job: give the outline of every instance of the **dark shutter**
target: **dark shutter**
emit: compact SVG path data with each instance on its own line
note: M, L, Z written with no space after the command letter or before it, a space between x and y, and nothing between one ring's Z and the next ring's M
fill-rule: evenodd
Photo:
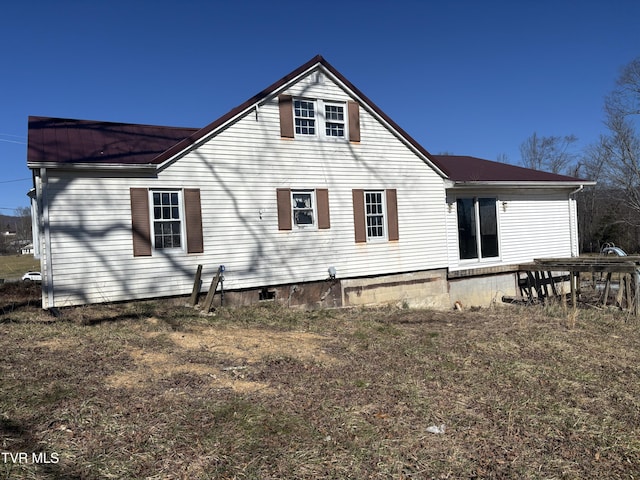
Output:
M395 241L399 240L398 218L397 207L397 193L396 189L387 189L386 192L387 225L388 229L388 241Z
M329 203L328 190L326 189L317 189L316 192L318 227L320 229L330 229L330 224Z
M291 193L290 189L277 189L277 199L278 221L278 226L279 230L292 230L292 221L291 198Z
M360 142L360 123L359 108L359 104L355 102L349 101L348 106L349 140L352 142Z
M366 242L366 223L364 199L364 190L360 189L352 189L353 205L354 226L355 238L355 242L358 243Z
M149 212L149 203L148 190L145 188L130 188L131 213L132 221L133 251L134 256L151 256L151 232Z
M279 104L280 127L281 137L286 138L294 138L293 110L292 97L291 95L286 95L282 94L278 96Z
M187 240L187 253L203 253L204 249L203 242L202 219L201 208L200 189L184 189L184 204Z

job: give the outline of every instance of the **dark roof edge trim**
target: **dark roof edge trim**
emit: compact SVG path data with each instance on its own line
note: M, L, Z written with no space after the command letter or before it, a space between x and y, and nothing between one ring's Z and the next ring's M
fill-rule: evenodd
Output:
M597 185L597 182L577 179L574 181L549 181L545 180L519 181L504 181L500 180L488 181L449 181L445 188L462 188L493 187L516 188L563 188L589 186Z
M27 167L32 170L37 170L42 168L46 169L65 170L94 170L117 171L153 171L157 169L157 165L153 164L132 164L110 163L69 163L47 162L27 162Z
M308 70L312 69L316 64L324 62L324 60L319 54L284 77L217 119L156 157L152 162L155 164L161 164L179 154L202 142L204 138L236 117L263 101L267 98L274 95L281 89L297 78Z
M442 178L448 178L444 172L431 158L431 154L418 142L393 120L380 108L330 64L320 56L322 60L320 63L347 89L351 91L355 96L359 98L361 102L364 106L368 106L375 115L395 131L397 135L416 151Z

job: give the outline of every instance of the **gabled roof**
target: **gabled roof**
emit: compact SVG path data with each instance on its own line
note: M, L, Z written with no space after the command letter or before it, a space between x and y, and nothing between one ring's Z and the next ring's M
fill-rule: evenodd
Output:
M64 166L81 165L119 165L127 167L158 166L202 141L239 116L280 92L299 77L315 68L322 68L331 75L356 97L359 101L391 129L409 146L439 173L456 184L508 183L513 182L576 184L591 184L580 179L533 170L467 156L432 155L321 56L317 55L284 77L201 129L144 125L39 117L29 117L28 164L32 168L42 164Z
M170 127L128 125L133 130L139 127L149 134L154 148L148 148L145 155L138 155L134 150L128 155L121 149L112 153L106 153L102 146L112 144L114 132L122 128L126 128L127 124L118 124L66 119L55 119L40 117L29 117L29 135L28 164L35 164L45 162L71 164L80 162L97 164L115 162L125 165L160 164L195 144L242 113L277 93L290 82L317 66L321 66L349 89L368 107L387 123L408 143L428 160L430 153L409 135L339 72L321 56L317 55L307 62L249 99L201 129L174 129ZM166 128L178 136L183 133L182 137L152 157L150 153L165 145L162 139L166 139ZM77 142L88 142L93 148L81 148L87 155L79 155L75 153ZM82 131L92 134L89 139L79 138ZM116 145L123 137L118 136L113 144ZM72 153L70 160L63 156L67 153Z
M289 83L317 66L321 66L339 81L369 108L398 133L400 137L412 146L428 160L430 153L397 124L365 95L327 61L321 55L317 55L310 60L229 112L177 144L154 160L154 163L160 163L168 159L194 144L210 133L221 127L238 115L255 106L269 97L275 95Z

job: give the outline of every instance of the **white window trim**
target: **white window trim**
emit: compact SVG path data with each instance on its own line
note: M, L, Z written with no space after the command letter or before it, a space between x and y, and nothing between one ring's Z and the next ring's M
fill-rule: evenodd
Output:
M291 189L290 195L291 201L291 210L292 222L291 224L293 228L301 230L318 230L317 209L317 202L316 193L315 189ZM296 210L294 198L296 194L310 194L311 198L311 204L312 216L313 220L312 224L297 224L295 218L295 212Z
M292 111L293 119L294 135L296 139L321 139L324 141L334 141L343 142L348 141L349 137L348 110L348 106L346 101L327 100L302 97L293 97L293 106ZM296 132L296 118L308 118L306 117L297 117L295 113L295 101L311 102L314 104L315 120L315 134L301 134ZM340 106L343 110L343 118L344 132L343 136L330 136L326 134L326 113L325 106ZM332 121L328 123L340 123Z
M182 189L162 188L157 188L153 189L149 189L149 211L151 226L151 233L150 231L152 251L161 252L164 254L177 253L183 253L187 251L186 240L186 227L184 207L184 197ZM178 204L180 219L180 247L156 248L155 239L155 222L154 203L153 194L156 193L178 193Z
M388 217L386 199L386 190L382 189L383 190L364 190L364 205L365 225L366 239L367 243L388 242ZM383 236L369 236L369 228L367 220L369 216L367 212L367 194L380 194L381 198L382 212L382 222Z
M476 244L477 258L465 259L460 258L459 239L458 240L458 246L457 250L458 260L461 265L468 264L472 264L493 263L501 261L502 255L500 228L500 223L499 198L491 196L473 195L475 196L462 196L456 197L456 239L458 235L457 199L471 199L473 200L476 223L475 227L476 233ZM483 257L481 252L480 219L479 204L478 200L481 198L486 199L495 199L496 227L498 246L498 256L492 257Z

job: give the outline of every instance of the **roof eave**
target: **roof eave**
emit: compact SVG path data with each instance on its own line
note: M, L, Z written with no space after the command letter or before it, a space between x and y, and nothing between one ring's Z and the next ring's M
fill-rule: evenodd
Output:
M448 181L446 187L447 188L469 189L474 188L483 187L524 188L572 188L597 185L595 181L577 180L575 181Z
M45 168L49 170L80 170L111 171L154 171L159 167L154 164L133 164L111 163L71 163L49 162L27 162L27 167L32 170L36 170L41 168Z

